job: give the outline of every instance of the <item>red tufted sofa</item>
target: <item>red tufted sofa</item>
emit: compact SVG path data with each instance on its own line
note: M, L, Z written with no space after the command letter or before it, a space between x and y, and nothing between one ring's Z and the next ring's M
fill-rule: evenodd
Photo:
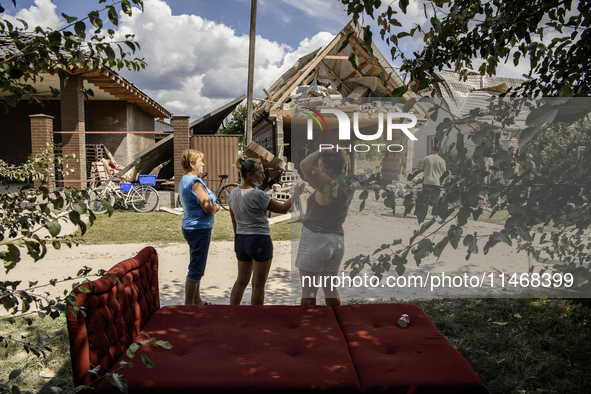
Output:
M74 385L91 384L91 375L84 373L100 365L102 372L118 368L121 360L134 362L134 367L123 370L130 392L155 393L236 393L314 392L321 393L483 393L488 392L471 367L436 328L426 314L417 306L409 304L380 304L346 305L333 309L323 306L172 306L160 307L158 281L158 258L155 248L147 247L134 258L126 260L114 266L105 277L77 287L73 292L76 297L76 305L70 305L67 318ZM157 346L145 346L137 353L145 354L156 366L148 370L138 358L130 361L124 353L132 342L146 340L145 332L152 339L169 341L174 347L168 350ZM93 384L98 392L119 392L105 380ZM403 330L396 322L403 312L411 317L411 324Z

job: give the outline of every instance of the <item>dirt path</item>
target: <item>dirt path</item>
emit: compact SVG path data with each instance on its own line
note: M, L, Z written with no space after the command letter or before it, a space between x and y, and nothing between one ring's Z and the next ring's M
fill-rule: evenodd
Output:
M517 253L515 248L504 244L496 246L487 256L481 252L486 241L480 241L480 252L466 261L466 248L461 245L456 251L449 246L439 260L430 255L417 267L411 254L404 276L398 278L393 268L386 276L391 275L390 282L386 284L386 278L378 285L368 276L351 282L352 287L339 288L344 300L365 299L388 299L392 297L399 300L422 298L469 296L487 296L491 294L508 294L515 289L505 283L505 288L501 287L500 273L505 272L507 280L515 273L519 274L528 272L530 261L524 253ZM65 247L59 250L50 249L44 259L35 263L28 257L7 275L3 272L2 277L12 280L35 281L46 283L50 280L73 276L83 266L89 266L95 271L99 269L108 269L121 260L134 256L147 244L124 244L120 245L81 245L70 249ZM361 254L371 254L382 244L401 238L405 244L418 226L415 217L394 216L384 209L383 205L370 199L365 210L359 213L359 202L354 200L345 225L346 260ZM205 299L217 304L228 304L230 291L236 276L236 263L232 242L212 242L206 273L202 283L202 291ZM266 304L296 304L298 300L298 276L292 268L292 261L297 249L297 241L274 241L275 255L267 286ZM184 298L184 284L188 261L188 248L186 244L154 245L159 253L161 301L163 305L180 304ZM497 225L471 221L464 233L489 234L501 228ZM60 284L50 291L55 294L71 288L71 284ZM441 237L447 232L447 228L442 228L435 237ZM248 302L251 293L249 287L244 297L244 302ZM345 274L339 278L344 284L347 280ZM492 289L490 285L491 275L494 280ZM415 277L413 284L409 276Z

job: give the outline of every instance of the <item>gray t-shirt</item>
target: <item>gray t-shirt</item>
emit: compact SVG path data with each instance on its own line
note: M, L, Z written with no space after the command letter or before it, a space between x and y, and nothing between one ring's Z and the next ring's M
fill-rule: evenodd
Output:
M236 234L265 234L270 235L270 228L267 217L267 208L272 197L259 189L243 189L236 187L231 192L228 199L228 203L236 221Z

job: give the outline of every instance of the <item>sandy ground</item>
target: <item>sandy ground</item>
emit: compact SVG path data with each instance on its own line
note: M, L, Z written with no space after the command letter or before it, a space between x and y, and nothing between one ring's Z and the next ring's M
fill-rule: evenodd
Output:
M344 300L367 299L404 300L420 298L504 295L514 294L521 286L509 286L507 282L513 274L527 273L531 262L524 253L517 253L515 248L504 244L498 245L486 256L481 252L486 240L479 242L480 252L465 260L466 248L461 245L456 251L449 246L439 260L431 256L426 258L418 268L411 255L406 271L402 277L398 277L393 268L379 284L369 276L351 281L351 287L346 286L339 289ZM125 244L121 245L84 245L56 250L50 248L46 257L35 264L27 255L19 265L7 275L3 271L1 277L10 280L37 281L41 284L53 279L59 279L74 275L83 266L92 267L94 272L99 269L107 269L124 259L132 257L147 245L141 244ZM346 255L343 261L361 254L371 254L382 244L401 238L406 243L418 225L415 216L404 217L387 212L381 202L374 202L370 199L365 210L359 213L359 201L353 201L345 226ZM228 304L230 291L236 277L237 268L232 242L212 242L205 276L202 282L202 293L205 300L218 304ZM266 289L266 304L296 304L299 298L297 270L293 268L292 258L296 253L298 241L274 241L274 258ZM159 255L161 304L166 305L181 304L184 299L184 284L188 261L188 245L182 244L155 245ZM465 233L486 235L499 230L500 226L478 222L473 222L465 229ZM71 283L63 283L50 290L54 293L71 289ZM248 303L250 296L250 286L245 293L243 303ZM448 231L445 226L434 237L439 238ZM501 282L501 273L505 273L505 287ZM345 282L344 274L337 279ZM393 275L387 283L387 275Z

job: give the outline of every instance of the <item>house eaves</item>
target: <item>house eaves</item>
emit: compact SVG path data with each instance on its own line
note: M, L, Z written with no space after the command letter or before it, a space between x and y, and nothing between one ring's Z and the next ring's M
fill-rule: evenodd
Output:
M155 118L171 118L172 114L145 93L129 80L123 77L116 72L106 67L93 68L85 67L83 68L74 68L68 72L73 75L81 75L84 80L84 87L87 89L92 89L94 93L94 97L89 97L90 100L111 100L116 99L128 102L142 109ZM54 69L47 69L41 74L42 78L38 78L34 81L26 82L33 85L37 91L39 97L43 97L48 100L55 100L56 98L51 95L51 87L56 88L60 87L60 81ZM0 60L17 53L13 40L5 34L0 34ZM23 33L20 36L21 41L25 43L33 38L32 34ZM62 54L65 56L69 55L68 52L61 49ZM4 94L0 93L0 97Z
M80 74L88 82L113 96L117 99L131 103L153 116L155 118L171 118L172 114L145 93L134 84L114 71L104 67L100 69L77 69L72 71L73 75Z

